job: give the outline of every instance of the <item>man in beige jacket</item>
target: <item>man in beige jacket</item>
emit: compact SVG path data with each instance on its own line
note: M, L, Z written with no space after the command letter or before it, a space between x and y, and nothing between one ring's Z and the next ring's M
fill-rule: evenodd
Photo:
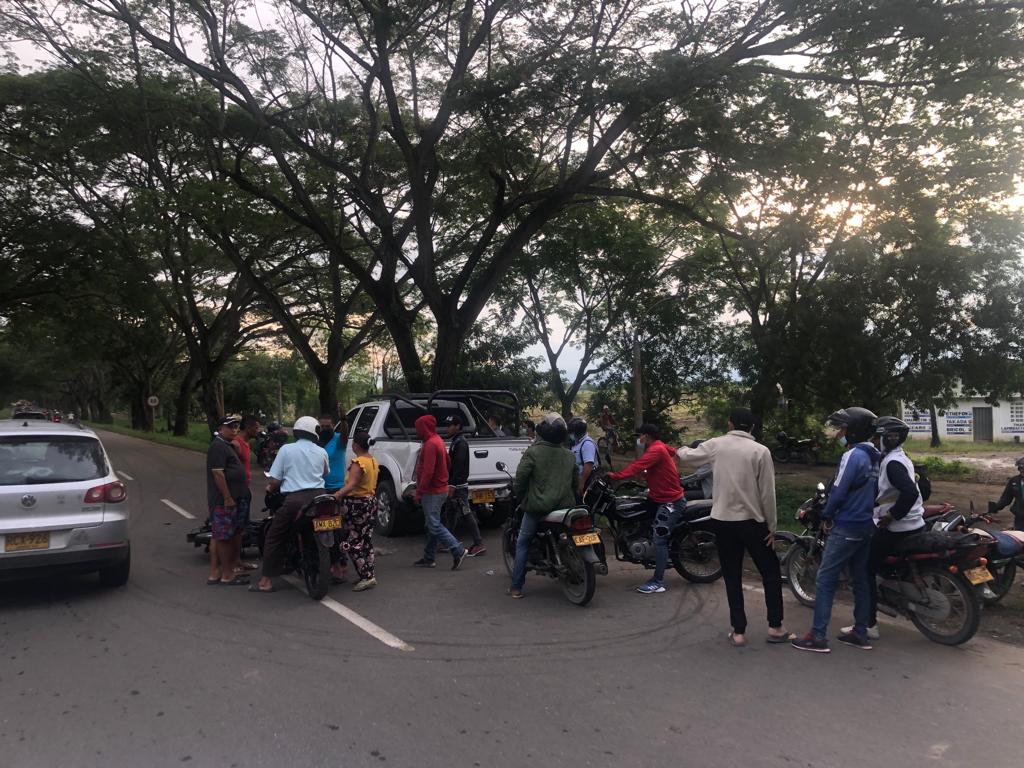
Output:
M712 517L728 600L733 631L728 636L735 646L744 646L747 623L744 607L742 576L744 553L749 552L762 578L769 625L767 643L787 643L795 637L783 629L783 608L781 570L774 548L774 532L777 526L774 467L769 449L755 441L752 435L753 415L748 408L736 408L730 413L728 434L704 442L695 448L680 448L676 454L681 463L688 466L713 465Z

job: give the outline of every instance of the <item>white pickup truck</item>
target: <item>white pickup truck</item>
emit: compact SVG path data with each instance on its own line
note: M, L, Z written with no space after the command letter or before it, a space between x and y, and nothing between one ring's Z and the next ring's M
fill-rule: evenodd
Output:
M347 413L350 434L365 429L374 441L370 451L381 466L377 489L378 511L378 530L386 536L393 536L422 527L422 510L414 503L415 481L414 472L421 445L415 430L415 420L428 412L437 419L439 434L448 442L445 433L445 418L453 414L460 415L470 447L470 500L482 524L499 524L509 513L507 476L495 468L498 461L504 462L513 476L522 455L531 443L530 439L517 437L497 437L487 424L488 415L500 415L502 422L511 424L509 432L519 434L519 404L514 392L479 390L447 390L428 394L389 394L376 401L364 402Z

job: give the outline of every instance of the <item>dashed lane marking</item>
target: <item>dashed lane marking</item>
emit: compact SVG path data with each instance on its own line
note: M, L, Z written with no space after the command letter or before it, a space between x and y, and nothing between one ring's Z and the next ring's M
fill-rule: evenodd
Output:
M161 499L162 504L163 503L179 514L187 519L195 520L196 519L194 515L167 499Z
M128 474L122 471L117 471L117 474L121 476L123 478L130 481L134 481L136 479L135 478Z
M401 651L415 651L414 647L344 605L329 597L325 597L319 603L386 645ZM285 576L283 579L299 590L304 590L305 586L299 579L293 576Z

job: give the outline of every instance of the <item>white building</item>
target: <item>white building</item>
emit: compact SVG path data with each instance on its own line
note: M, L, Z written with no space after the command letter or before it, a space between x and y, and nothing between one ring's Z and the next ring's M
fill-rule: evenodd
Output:
M971 440L979 442L1005 441L1020 442L1024 433L1024 400L1019 397L1000 400L998 406L994 406L979 397L963 397L960 401L946 409L937 411L939 437L944 440ZM912 404L902 403L902 419L910 425L912 436L929 438L931 434L930 415L927 407L919 408Z

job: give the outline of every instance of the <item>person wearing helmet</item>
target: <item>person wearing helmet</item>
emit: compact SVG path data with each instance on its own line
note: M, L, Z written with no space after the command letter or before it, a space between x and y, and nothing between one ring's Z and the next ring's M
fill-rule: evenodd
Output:
M1016 460L1017 475L1009 478L1000 499L994 504L990 502L990 512L995 513L1009 505L1014 518L1014 530L1024 531L1024 456Z
M578 481L576 491L578 500L582 500L590 479L600 463L596 442L587 433L588 426L584 420L577 417L569 422L568 429L573 438L573 445L572 450L578 475Z
M901 447L909 435L909 425L895 416L884 416L877 419L875 433L879 439L882 451L874 513L874 519L877 529L872 539L869 561L869 583L871 590L871 609L866 633L869 640L878 639L877 616L877 592L876 575L885 558L897 551L901 540L924 530L924 502L914 478L914 465ZM844 634L853 632L854 626L842 628Z
M849 407L833 413L827 423L837 430L837 440L847 449L841 459L822 517L830 531L817 574L814 616L811 630L791 643L797 649L821 653L830 652L826 634L839 575L846 567L850 568L854 595L854 624L851 632L841 632L837 639L845 644L865 650L872 649L867 634L871 610L871 588L869 574L870 542L876 529L873 513L881 455L871 442L875 432L877 416L867 408Z
M642 594L665 593L664 576L668 560L668 542L673 530L679 525L685 512L685 499L673 450L660 440L660 432L656 424L642 424L638 431L637 447L642 455L621 471L607 475L608 479L615 481L642 474L646 478L648 489L647 497L650 502L657 505L653 526L655 553L655 568L652 578L635 589Z
M513 598L522 598L530 544L543 517L555 510L574 506L577 481L575 460L572 454L564 445L568 434L566 423L559 414L549 413L537 426L538 441L529 447L520 460L514 480L514 490L523 514L516 545L516 551L511 583L506 593Z
M330 470L328 454L318 443L317 429L318 423L314 417L302 416L294 423L293 430L295 442L282 445L269 471L268 494L280 490L285 496L284 503L274 512L272 521L265 537L262 573L258 583L249 587L250 591L265 593L276 591L272 580L283 572L287 537L291 528L291 522L302 508L325 489L325 478Z

